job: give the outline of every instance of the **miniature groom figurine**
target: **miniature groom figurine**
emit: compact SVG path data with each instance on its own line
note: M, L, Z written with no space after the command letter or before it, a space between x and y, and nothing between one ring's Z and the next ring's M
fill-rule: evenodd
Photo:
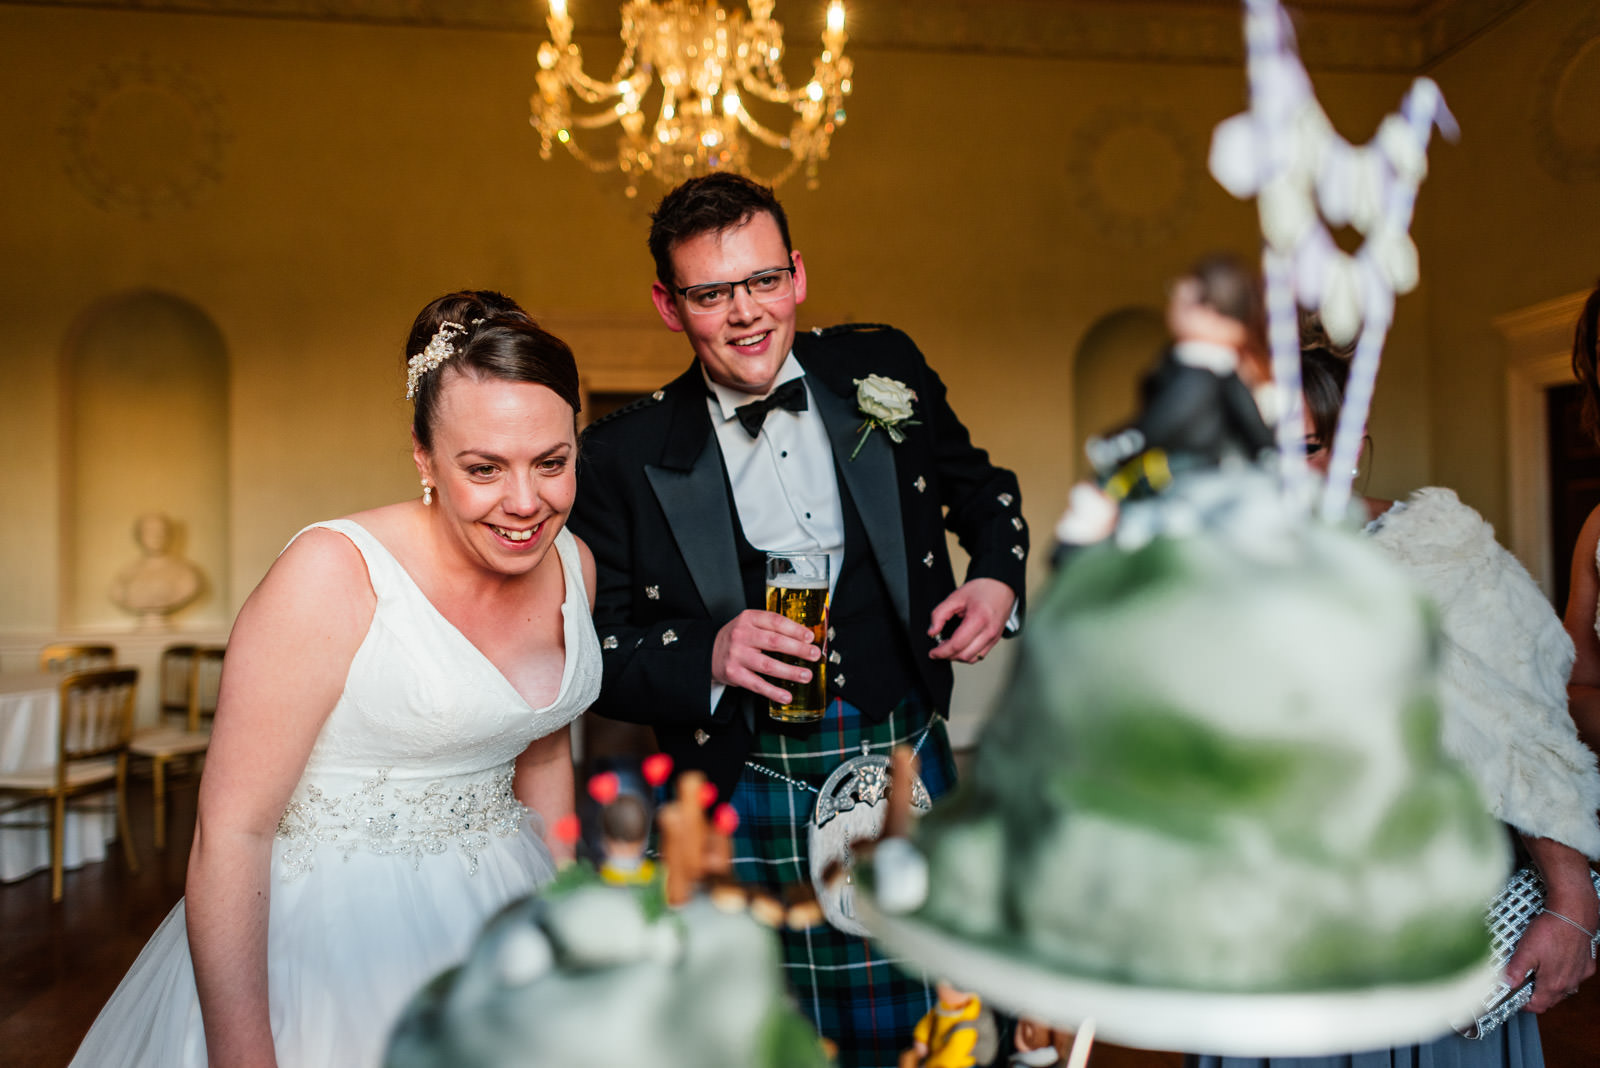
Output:
M919 746L923 782L935 797L954 782L946 730L955 661L974 663L1020 623L1028 539L1015 475L990 463L946 402L944 386L906 335L882 326L847 326L796 335L796 313L808 290L803 257L791 248L785 212L769 189L734 174L717 173L686 182L665 197L652 218L653 302L667 328L685 334L696 358L684 373L663 388L590 426L584 437L572 527L593 549L597 566L595 622L603 645L604 679L598 714L649 725L678 768L700 768L741 816L734 843L736 879L776 891L808 880L807 828L817 788L837 766L866 750L883 756L898 742ZM823 926L784 934L786 976L799 1004L840 1050L840 1065L892 1064L934 999L926 986L895 969L864 939ZM763 609L766 551L827 552L832 585L827 641L818 646L805 627ZM770 719L768 701L784 702L825 658L828 706L820 723L796 727ZM946 547L945 529L955 532L972 561L958 587Z

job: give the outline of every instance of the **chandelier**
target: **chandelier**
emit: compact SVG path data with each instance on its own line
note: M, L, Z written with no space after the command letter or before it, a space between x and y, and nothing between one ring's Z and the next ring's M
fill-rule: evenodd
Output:
M818 162L827 158L832 134L846 119L842 98L851 92L852 61L842 54L846 40L842 0L832 0L828 6L821 53L806 84L791 89L783 73L783 26L771 18L774 0L749 0L747 12L726 10L715 0L626 0L621 9L622 56L611 78L597 81L584 73L582 52L572 40L573 23L564 0L549 0L549 40L538 50L538 92L532 96L530 122L540 133L542 158L548 160L557 141L594 172L621 171L629 198L636 196L640 176L651 175L670 188L691 176L728 169L777 187L804 166L809 188L816 188ZM577 133L615 125L619 128L614 151L580 147ZM758 141L777 169L763 178L751 158ZM750 108L777 116L766 125ZM647 95L655 121L647 125ZM574 103L593 110L575 114ZM659 104L651 88L659 82Z

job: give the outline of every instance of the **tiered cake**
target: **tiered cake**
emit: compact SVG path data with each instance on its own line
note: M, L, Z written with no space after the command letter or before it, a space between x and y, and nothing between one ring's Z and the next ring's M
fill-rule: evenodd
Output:
M1475 1002L1488 946L1481 914L1507 871L1505 834L1437 744L1434 631L1429 609L1397 570L1353 532L1302 518L1265 474L1238 471L1184 478L1162 497L1125 508L1117 535L1072 557L1032 609L1014 677L980 744L974 772L918 826L913 842L927 863L927 900L907 916L881 916L877 927L894 948L1014 1009L1068 1026L1097 1013L1106 1037L1136 1044L1226 1052L1333 1052L1442 1033L1450 1014ZM1290 1041L1260 1030L1212 1041L1180 1028L1187 1016L1260 1018L1263 995L1298 1032ZM1167 1031L1137 1027L1138 1017L1160 1012L1149 992L1163 991ZM894 899L893 872L879 865L879 902ZM1118 1023L1124 1001L1136 1019L1131 1031Z

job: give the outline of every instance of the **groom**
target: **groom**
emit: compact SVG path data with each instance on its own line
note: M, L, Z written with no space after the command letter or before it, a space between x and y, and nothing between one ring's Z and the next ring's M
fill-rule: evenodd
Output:
M650 726L678 769L700 768L741 816L735 844L735 877L774 889L810 880L805 833L817 787L844 759L905 743L919 746L923 780L935 797L953 783L953 764L943 722L949 711L953 661L975 662L1020 624L1027 538L1015 475L991 464L946 403L944 386L906 335L879 325L839 327L796 335L796 311L808 292L804 262L790 245L786 215L770 190L734 174L692 178L665 197L654 214L649 243L658 271L651 298L667 328L685 334L697 359L671 384L590 426L584 437L572 528L593 549L598 573L594 619L603 644L604 680L597 713ZM892 1064L933 1001L925 985L895 970L863 939L822 926L785 935L785 974L801 1006L840 1047L841 1064ZM828 552L833 581L827 642L817 647L807 629L763 609L765 551ZM819 725L779 725L766 713L769 700L783 702L825 657L828 709ZM944 530L954 531L971 558L965 583L955 584ZM801 667L775 660L773 654L799 656Z

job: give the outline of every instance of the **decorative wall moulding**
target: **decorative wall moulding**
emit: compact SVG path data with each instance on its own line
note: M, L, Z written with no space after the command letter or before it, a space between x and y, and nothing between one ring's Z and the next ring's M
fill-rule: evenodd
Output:
M1180 239L1182 230L1194 220L1204 174L1199 163L1206 151L1172 113L1126 104L1098 110L1071 134L1067 170L1074 195L1084 217L1106 240L1128 247L1149 248L1171 245Z
M221 182L226 151L231 139L220 96L203 80L182 65L140 56L102 64L81 86L69 93L59 127L66 171L83 194L102 210L148 219L191 208L202 190Z
M851 12L851 42L857 50L912 50L1112 61L1239 64L1243 61L1239 4L1233 0L1191 0L1181 6L1162 0L888 0ZM1324 0L1292 4L1302 55L1310 69L1415 73L1447 55L1529 0L1374 0L1360 6ZM544 5L525 0L0 0L0 5L182 13L518 31L543 33ZM615 0L575 0L572 7L575 34L616 36L620 23ZM797 16L780 5L776 16L793 21Z
M1600 10L1590 10L1560 37L1561 45L1546 61L1535 89L1532 125L1537 158L1541 168L1553 177L1566 182L1592 182L1600 179L1600 128L1595 121L1595 105L1600 102Z

